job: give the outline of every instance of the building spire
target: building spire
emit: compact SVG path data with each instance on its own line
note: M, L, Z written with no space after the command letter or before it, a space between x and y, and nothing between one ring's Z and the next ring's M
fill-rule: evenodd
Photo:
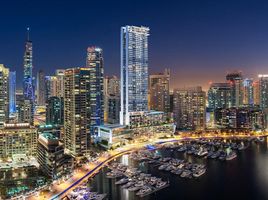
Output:
M27 41L31 40L30 39L30 27L27 27Z

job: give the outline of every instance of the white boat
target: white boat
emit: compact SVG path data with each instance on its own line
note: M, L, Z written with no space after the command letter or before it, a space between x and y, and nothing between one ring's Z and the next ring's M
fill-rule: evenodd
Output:
M124 178L120 179L120 180L115 182L116 185L124 184L128 182L128 178Z
M204 167L203 169L199 169L195 172L193 174L194 177L199 177L204 174L205 174L206 170Z
M237 157L237 154L234 152L229 153L226 157L227 162L228 161L233 159Z

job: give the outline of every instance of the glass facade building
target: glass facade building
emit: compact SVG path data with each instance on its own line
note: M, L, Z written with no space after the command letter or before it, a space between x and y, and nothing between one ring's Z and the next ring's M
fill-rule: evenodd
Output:
M13 114L16 113L16 72L14 71L9 73L9 114Z
M4 66L5 65L0 64L0 126L2 126L8 121L9 115L9 69Z
M24 60L24 69L23 88L23 92L25 99L31 100L33 103L34 101L35 96L34 91L33 78L32 74L33 66L32 60L33 56L32 43L29 38L29 28L27 28L28 34L27 40L25 45Z
M121 103L120 120L120 124L125 125L129 125L129 120L131 112L144 111L148 111L148 44L149 28L141 26L142 27L132 26L121 27L121 91Z
M90 119L91 131L92 136L94 132L94 126L102 125L104 122L104 78L103 57L103 52L101 48L97 47L88 47L87 52L86 67L89 68L90 72L90 97L91 115Z

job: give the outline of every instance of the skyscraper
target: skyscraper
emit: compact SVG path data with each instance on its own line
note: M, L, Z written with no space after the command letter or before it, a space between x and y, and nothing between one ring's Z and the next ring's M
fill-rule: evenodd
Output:
M120 124L125 125L129 125L131 112L144 111L148 111L148 44L149 28L141 26L142 27L132 26L121 27L121 90L121 103L120 120Z
M87 50L87 56L86 65L90 70L90 97L91 115L90 120L91 118L90 126L91 124L91 132L93 135L93 130L94 126L102 125L104 122L104 94L103 84L104 78L103 57L103 52L101 48L97 47L89 47Z
M260 106L262 109L266 109L267 111L268 107L268 75L266 74L260 74L259 76L258 74L259 80L259 88L260 92L259 90L260 98Z
M251 107L254 103L254 94L253 79L247 79L249 78L245 79L244 78L243 85L243 103L246 105L251 105Z
M46 111L46 124L53 125L63 125L64 115L63 104L63 100L62 96L61 98L54 96L53 97L49 97L47 102Z
M63 69L57 69L55 75L57 79L57 96L60 97L64 97L64 74L65 70Z
M90 108L90 93L91 95L90 86L90 68L73 68L65 70L64 81L65 85L64 104L64 141L66 150L71 154L75 156L83 155L87 153L89 149L90 145L90 119L91 115Z
M58 96L57 85L57 77L55 76L45 76L45 95L46 103L49 97Z
M206 99L206 95L204 91L203 92L201 87L192 87L194 88L189 88L175 89L173 95L174 95L173 100L173 111L175 122L177 123L177 127L178 129L187 130L203 130L205 127L205 113Z
M8 121L9 115L9 69L7 68L2 64L0 64L0 126L2 126Z
M243 105L243 80L242 73L240 72L234 71L236 72L229 73L226 75L226 79L231 86L231 94L232 92L231 99L232 107L239 107Z
M43 71L41 70L40 70L37 75L37 105L42 106L44 106L46 103L46 88L45 75Z
M33 80L32 72L33 68L32 57L33 50L32 52L32 41L30 41L29 34L29 28L27 28L27 39L25 44L24 61L24 69L23 88L23 92L25 99L31 100L33 103L35 98Z
M165 69L164 73L150 75L149 82L149 95L150 97L149 102L150 108L151 110L162 111L167 113L170 112L170 98L169 94L170 76L170 71L169 69Z
M29 123L30 125L34 125L34 113L33 104L31 100L27 99L22 99L20 100L19 100L17 105L18 107L18 122L21 123Z
M16 72L14 71L9 73L9 114L11 115L15 113L16 113Z
M254 105L260 105L260 89L259 80L255 81L253 83L253 100L254 98L253 102L254 100Z
M120 102L120 81L118 77L114 76L106 76L104 79L104 122L107 123L119 123Z
M212 109L213 111L218 108L230 108L232 105L231 98L232 100L232 94L231 85L228 83L212 83L208 91L208 108Z

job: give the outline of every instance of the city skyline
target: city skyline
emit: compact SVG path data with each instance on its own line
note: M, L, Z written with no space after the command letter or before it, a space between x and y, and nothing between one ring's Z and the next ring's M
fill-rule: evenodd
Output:
M119 75L120 67L120 27L126 24L141 25L150 27L152 34L150 38L149 65L149 73L161 72L165 68L171 68L171 88L200 85L207 90L209 81L224 80L224 75L233 70L240 70L249 78L256 78L258 74L266 74L268 46L266 37L267 33L266 22L268 17L266 12L268 4L263 2L257 3L249 1L238 1L234 2L228 1L218 3L206 1L202 4L197 1L192 1L191 3L173 2L164 5L157 3L144 2L140 8L138 1L132 6L123 4L126 8L122 9L121 1L115 2L106 2L107 6L99 8L100 4L95 2L91 4L82 1L73 8L74 4L70 2L45 2L37 4L33 1L25 1L14 8L16 13L9 12L12 6L9 2L4 2L6 9L0 14L3 19L0 23L4 29L0 34L0 41L4 48L0 52L0 62L3 63L13 71L17 71L19 81L22 70L23 44L26 38L25 28L31 26L31 37L33 41L34 55L33 54L34 77L40 69L46 69L45 73L49 75L53 73L56 68L68 68L72 66L85 66L84 57L88 46L100 46L104 51L106 71L104 75ZM66 16L67 11L72 11L75 15ZM108 10L110 3L114 7L113 11ZM94 7L89 12L85 9L89 6ZM27 15L22 15L26 9L27 7ZM49 11L50 16L44 15ZM18 80L19 87L22 87Z

